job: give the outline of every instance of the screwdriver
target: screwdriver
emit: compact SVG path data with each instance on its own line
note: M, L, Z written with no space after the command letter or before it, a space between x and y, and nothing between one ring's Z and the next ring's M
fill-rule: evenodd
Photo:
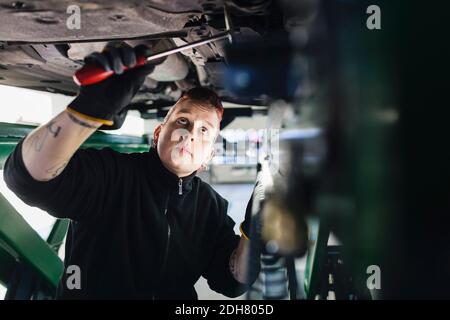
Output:
M194 48L199 46L226 38L230 39L231 35L230 30L226 30L210 37L209 38L200 40L155 54L147 57L143 56L137 56L137 59L135 67L141 66L150 61L165 57L175 53ZM87 64L75 72L73 79L77 85L82 86L93 84L100 82L106 79L114 74L113 70L107 71L99 65L95 64ZM128 67L124 67L124 71L128 70Z

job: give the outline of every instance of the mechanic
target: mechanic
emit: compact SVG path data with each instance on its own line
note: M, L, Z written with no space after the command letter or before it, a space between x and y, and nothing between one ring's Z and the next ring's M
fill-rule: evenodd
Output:
M248 244L249 209L241 226L241 238L233 232L234 222L227 214L227 202L206 183L197 177L196 173L207 165L213 156L214 142L219 132L223 109L219 97L210 89L199 87L187 91L169 111L163 122L154 129L154 143L148 152L124 154L109 149L79 149L83 142L102 125L113 125L116 118L130 102L156 63L133 68L137 57L146 47L108 46L102 52L89 55L84 61L101 64L104 69L115 71L113 76L98 83L80 87L79 93L66 109L46 124L38 127L21 140L7 160L4 169L4 178L9 188L27 204L41 208L56 218L69 218L71 222L66 239L65 268L72 265L79 266L81 286L72 289L67 286L68 274L64 272L57 290L58 299L198 299L194 286L200 276L205 277L211 289L229 297L239 296L247 290L246 269L246 256Z

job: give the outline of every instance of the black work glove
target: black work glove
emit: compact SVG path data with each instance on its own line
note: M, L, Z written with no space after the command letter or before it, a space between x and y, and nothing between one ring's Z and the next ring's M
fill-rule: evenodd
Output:
M257 198L261 199L263 196L264 191L261 179L261 164L257 163L257 179L251 196L247 204L244 221L241 223L240 227L240 231L243 237L248 240L250 239L250 233L251 229L253 204L253 199L256 193Z
M136 65L136 57L140 55L149 56L149 48L143 45L138 46L134 49L127 45L123 44L108 44L105 48L102 53L94 52L85 58L85 63L96 63L102 66L107 71L114 70L114 75L98 83L93 84L80 87L78 95L69 105L67 110L85 118L96 121L108 126L120 127L125 118L126 112L125 108L131 101L145 80L146 76L154 70L155 64L162 62L160 61L133 68ZM132 68L131 70L124 71L124 66Z
M246 208L245 217L244 221L240 224L240 230L241 234L245 239L249 240L250 238L250 230L251 222L252 210L253 194L252 194Z

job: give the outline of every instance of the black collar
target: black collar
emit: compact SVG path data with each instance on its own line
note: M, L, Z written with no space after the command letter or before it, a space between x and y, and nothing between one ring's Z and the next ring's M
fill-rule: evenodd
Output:
M156 149L153 147L151 147L148 152L149 156L149 170L151 170L158 179L157 183L161 183L167 190L176 190L177 194L179 194L180 184L181 182L182 189L182 193L192 190L192 183L195 176L197 172L196 171L187 176L183 177L179 177L175 174L167 169L163 164L160 159Z

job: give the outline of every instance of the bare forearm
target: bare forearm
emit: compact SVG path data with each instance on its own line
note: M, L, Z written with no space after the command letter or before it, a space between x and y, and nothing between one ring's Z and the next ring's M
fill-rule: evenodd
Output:
M49 122L35 129L26 137L22 146L22 154L25 167L33 178L39 181L46 181L54 178L62 172L72 156L81 145L97 128L101 126L101 123L80 118L67 111L63 111Z
M247 259L249 247L249 240L247 240L243 237L241 237L238 247L234 250L230 258L230 270L236 280L242 283L247 283L247 268L248 264Z

